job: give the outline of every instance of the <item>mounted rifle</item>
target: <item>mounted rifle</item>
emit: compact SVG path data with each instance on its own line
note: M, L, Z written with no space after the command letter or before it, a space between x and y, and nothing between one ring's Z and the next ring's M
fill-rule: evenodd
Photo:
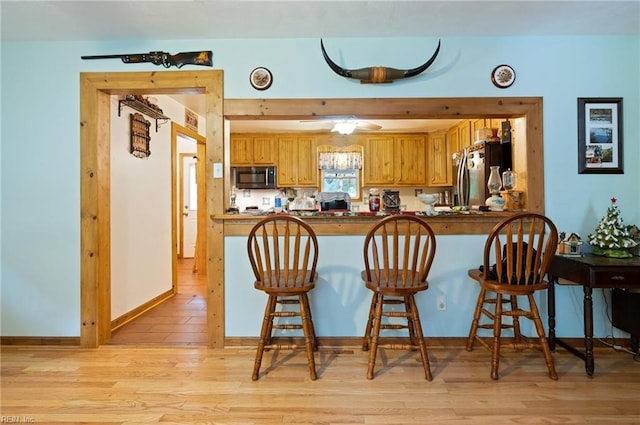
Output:
M140 63L149 62L155 65L161 65L166 68L173 66L180 68L186 65L212 66L212 51L188 52L183 52L172 55L166 52L158 51L151 51L153 52L138 54L123 54L109 55L87 56L81 56L82 60L97 59L121 59L123 63Z

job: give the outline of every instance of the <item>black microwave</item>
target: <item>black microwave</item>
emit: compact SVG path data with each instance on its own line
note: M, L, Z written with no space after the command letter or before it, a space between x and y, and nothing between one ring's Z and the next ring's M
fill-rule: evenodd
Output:
M264 167L234 167L232 170L233 183L237 189L276 189L276 166L266 166Z

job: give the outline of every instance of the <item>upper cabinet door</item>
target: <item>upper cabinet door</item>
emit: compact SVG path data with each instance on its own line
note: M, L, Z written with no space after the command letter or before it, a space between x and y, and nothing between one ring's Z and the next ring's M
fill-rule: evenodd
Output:
M364 186L387 184L394 184L394 136L382 136L373 136L365 138L363 169L364 167Z
M428 141L428 163L428 180L427 184L430 186L450 186L452 181L451 175L452 173L452 164L449 153L446 135L444 132L430 133Z
M397 136L395 146L395 183L401 185L424 185L426 182L426 159L427 139L425 135L415 135L411 136Z
M278 161L278 146L276 136L258 136L253 138L253 160L255 164L262 165L276 165Z
M297 183L298 164L297 139L294 135L287 137L278 137L278 157L277 180L278 187L295 187Z
M471 125L470 121L466 120L458 124L458 143L459 151L467 147L471 146L472 142L471 133Z
M315 139L312 137L298 137L297 143L298 153L298 170L297 181L299 186L317 186L318 178L318 170L317 153Z
M232 166L237 165L252 165L253 159L253 142L252 137L248 136L232 136L230 142L230 161Z

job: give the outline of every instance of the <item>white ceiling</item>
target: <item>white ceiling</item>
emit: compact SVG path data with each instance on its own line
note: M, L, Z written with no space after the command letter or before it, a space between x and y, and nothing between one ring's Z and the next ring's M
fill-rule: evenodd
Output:
M614 34L638 34L640 30L640 4L638 0L616 1L573 0L565 1L504 1L459 1L455 0L369 1L288 0L282 1L204 0L154 1L145 0L109 1L68 1L56 0L32 1L1 0L2 41L39 41L196 39L235 38L410 37Z
M2 41L44 41L197 39L374 37L519 36L614 34L640 34L640 0L614 1L574 0L565 1L523 0L484 1L430 0L395 1L264 0L256 1L235 0L121 1L73 1L50 0L40 1L0 0ZM402 124L396 121L375 121L388 131L436 126L447 126L451 123L414 121ZM186 96L177 99L198 114L202 109L202 96ZM232 124L232 131L257 131L265 128L249 128L266 121L246 121ZM327 126L305 123L303 128L310 131ZM269 124L283 130L284 122Z

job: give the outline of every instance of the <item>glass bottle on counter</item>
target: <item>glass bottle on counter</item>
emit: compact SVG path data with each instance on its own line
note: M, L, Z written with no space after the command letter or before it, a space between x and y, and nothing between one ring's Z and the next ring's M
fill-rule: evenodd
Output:
M500 197L499 193L502 186L502 182L500 176L499 166L490 166L490 173L489 178L487 182L487 186L491 195L486 201L485 205L489 207L491 211L502 211L504 207L504 199Z
M513 190L516 186L516 184L517 174L509 168L508 170L503 172L502 175L502 181L504 189L509 190Z
M369 189L369 210L372 212L378 212L380 209L380 198L379 189L371 188L373 189Z

